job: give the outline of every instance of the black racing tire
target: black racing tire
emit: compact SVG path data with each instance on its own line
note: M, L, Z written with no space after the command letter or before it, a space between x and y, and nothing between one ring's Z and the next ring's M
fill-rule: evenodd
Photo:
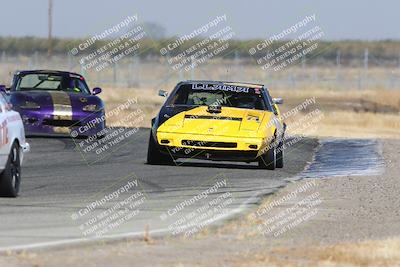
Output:
M17 142L14 141L9 154L5 169L3 171L0 175L0 197L17 197L19 192L21 179L21 173L20 152L20 148Z
M103 135L96 136L98 137L96 138L100 140L105 138L106 136L106 134L101 134Z
M97 140L98 139L102 139L106 137L107 135L108 130L106 126L106 122L104 119L104 126L101 130L96 133ZM104 132L101 134L99 134L99 132Z
M272 143L272 147L264 154L259 157L258 162L258 167L262 169L273 170L275 170L276 166L276 149L273 142Z
M155 141L151 131L150 130L150 134L149 141L147 155L147 164L154 165L161 165L172 164L173 160L170 156L166 155L163 155L159 150L158 146Z
M97 134L96 133L96 138L100 140L106 137L107 135L108 134L104 133L99 135Z
M279 142L276 153L276 168L283 168L284 166L284 148L285 150L284 143L284 139L282 138L283 139Z

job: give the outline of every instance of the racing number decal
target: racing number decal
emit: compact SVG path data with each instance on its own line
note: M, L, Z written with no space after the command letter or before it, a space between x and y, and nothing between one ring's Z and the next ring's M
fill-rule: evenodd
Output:
M8 144L9 141L8 134L7 120L4 120L0 125L0 147L2 147L7 144Z

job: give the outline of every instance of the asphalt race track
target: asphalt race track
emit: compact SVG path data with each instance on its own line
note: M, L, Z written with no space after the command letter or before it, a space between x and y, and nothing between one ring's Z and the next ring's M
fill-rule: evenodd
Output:
M285 168L272 171L258 169L255 164L215 162L188 160L178 161L176 166L153 166L145 164L149 129L141 129L126 140L116 149L110 149L100 156L96 155L89 159L84 157L77 147L76 141L69 138L49 138L39 137L27 139L31 146L31 152L25 158L20 196L16 199L8 198L0 198L0 250L37 247L78 242L85 238L94 238L96 232L83 233L95 224L90 222L91 216L105 211L127 196L140 192L135 200L142 198L144 202L136 203L141 212L133 214L130 219L104 233L106 237L119 237L140 234L147 228L151 232L173 235L170 226L180 218L204 204L204 199L187 205L181 211L171 212L174 207L194 197L221 181L225 181L227 186L222 186L213 197L229 192L231 201L224 207L226 218L255 204L260 200L260 196L276 191L303 170L307 163L311 161L318 142L314 139L303 139L285 151ZM128 183L135 180L138 184L128 192L97 206L95 210L86 213L81 211L89 204L103 199Z

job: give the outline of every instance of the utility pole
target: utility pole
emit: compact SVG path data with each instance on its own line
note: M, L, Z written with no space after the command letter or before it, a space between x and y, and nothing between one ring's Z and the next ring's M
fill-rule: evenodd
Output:
M398 62L398 67L400 70L400 55L399 53ZM4 52L4 51L3 50L3 52Z
M53 0L48 0L48 51L47 56L50 58L52 55L53 50L52 43L52 14L53 4Z
M369 52L367 47L364 52L364 69L367 70L368 68L368 62Z
M341 59L341 51L339 50L337 50L336 59L336 76L338 77L336 77L338 84L340 80L340 75Z
M364 74L362 75L363 81L365 78L365 82L363 82L363 84L367 84L368 82L368 67L369 51L367 47L364 52Z
M341 51L339 50L337 50L336 61L337 70L338 69L340 69L341 61L340 63L341 57Z

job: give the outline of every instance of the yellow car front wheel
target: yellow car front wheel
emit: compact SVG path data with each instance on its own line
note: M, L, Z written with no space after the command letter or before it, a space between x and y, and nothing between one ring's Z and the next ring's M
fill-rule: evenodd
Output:
M277 161L276 160L276 149L274 145L273 147L269 149L266 153L260 156L258 160L258 164L259 168L271 170L275 170Z
M276 167L279 168L283 168L284 164L284 139L282 139L282 140L278 145L277 149L276 150Z
M155 139L154 138L151 131L150 130L149 145L148 143L147 162L148 164L153 165L170 164L174 161L173 160L170 155L165 155L161 153Z

